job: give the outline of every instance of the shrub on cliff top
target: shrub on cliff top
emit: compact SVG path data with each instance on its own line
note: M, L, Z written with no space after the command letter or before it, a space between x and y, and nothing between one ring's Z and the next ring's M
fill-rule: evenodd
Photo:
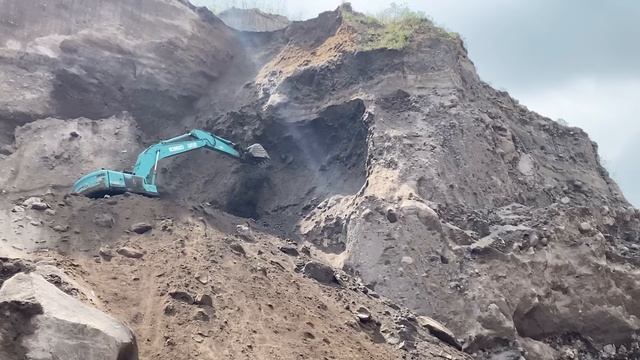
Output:
M361 45L364 50L371 50L380 48L395 49L402 49L408 46L413 35L418 29L423 28L428 29L437 34L449 37L457 36L457 34L448 32L434 24L424 12L411 10L405 3L392 3L388 8L376 14L363 14L351 11L351 6L343 6L343 17L350 24L357 28L361 35Z

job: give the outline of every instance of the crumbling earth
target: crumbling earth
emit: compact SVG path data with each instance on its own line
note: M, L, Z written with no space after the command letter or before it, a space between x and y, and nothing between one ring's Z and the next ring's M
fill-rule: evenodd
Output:
M347 274L322 265L305 254L306 250L284 253L283 248L298 248L264 232L255 222L231 216L205 205L190 207L163 200L132 196L93 200L79 197L49 194L40 199L55 215L17 204L23 210L10 216L16 223L39 229L38 240L29 243L3 242L21 253L23 260L0 259L4 292L14 293L15 283L26 277L36 282L49 281L57 297L68 293L66 302L73 304L73 296L126 322L136 336L140 359L165 359L342 358L367 359L412 358L419 359L443 356L454 359L466 359L454 346L439 340L438 334L421 325L416 315L373 292ZM33 329L10 328L0 330L4 344L10 343L29 355L42 340L33 340ZM12 324L20 321L38 328L41 320L29 320L41 312L17 303L0 291L0 304L10 310L7 320ZM66 344L66 359L87 359L86 341L99 347L98 337L86 334L89 340L82 342L82 335L76 335L79 345ZM112 357L94 351L93 358L136 359L136 340ZM77 313L74 321L97 321L95 316ZM80 322L69 325L48 325L46 329L77 327L84 330ZM18 350L2 348L8 358L20 358ZM367 318L361 319L358 311L367 311ZM171 203L176 212L166 210ZM22 199L12 199L20 204Z
M640 357L637 284L639 217L598 161L597 147L582 130L561 125L532 112L479 79L460 39L425 21L402 50L389 49L363 38L369 25L347 6L271 32L233 31L211 13L179 0L52 2L0 0L0 90L0 212L0 281L44 278L73 300L98 308L129 327L136 336L135 346L124 347L129 358L176 359L410 358L421 359L623 359ZM99 168L127 169L143 147L191 128L201 128L244 144L261 142L272 155L272 165L260 170L208 152L196 153L162 163L160 200L129 195L93 200L67 194L71 185L82 173ZM9 320L28 324L23 328L0 328L1 351L14 357L28 354L42 309L0 302ZM36 270L44 264L58 270L55 276Z

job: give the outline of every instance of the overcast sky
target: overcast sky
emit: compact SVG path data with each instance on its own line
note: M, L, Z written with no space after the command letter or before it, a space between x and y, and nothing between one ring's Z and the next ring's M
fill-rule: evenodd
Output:
M583 128L599 144L601 158L630 201L640 207L640 170L635 156L640 156L640 64L640 0L410 0L404 2L414 9L420 10L431 16L436 23L461 34L481 77L498 89L506 90L528 108L553 119L562 118L571 125ZM270 0L285 5L289 14L306 18L315 16L319 12L336 8L341 0ZM356 11L377 13L387 7L393 1L385 0L351 0ZM198 0L199 4L210 3L216 0Z

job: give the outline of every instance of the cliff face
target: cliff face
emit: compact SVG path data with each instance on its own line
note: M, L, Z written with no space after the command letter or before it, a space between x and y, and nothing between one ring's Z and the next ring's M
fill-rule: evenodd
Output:
M2 111L0 115L6 128L5 133L10 133L13 126L50 116L65 118L87 117L94 119L106 118L123 111L130 112L150 130L157 119L169 123L185 115L230 62L234 51L228 30L220 20L204 12L198 12L181 2L148 0L140 1L92 1L86 2L57 0L45 3L10 1L1 1L0 25L2 52Z
M407 42L401 46L384 42L385 27L369 22L346 6L274 32L252 33L231 31L210 13L179 2L147 1L139 2L55 2L42 7L28 1L3 1L2 20L1 81L0 114L3 146L2 166L12 171L0 178L7 214L15 200L54 184L61 193L88 167L114 167L130 163L138 148L192 127L203 128L241 143L262 142L274 160L267 170L255 170L203 152L168 162L162 174L162 205L127 200L116 205L132 209L153 209L156 218L171 217L189 229L189 211L166 210L178 208L205 210L205 226L213 226L217 235L196 234L193 238L221 240L233 236L233 225L253 217L252 230L261 234L255 253L264 253L281 239L293 240L313 258L361 280L368 300L382 296L420 315L429 316L445 324L476 358L627 358L638 356L639 303L636 299L639 214L627 202L599 162L597 148L582 130L563 126L530 111L503 92L496 91L479 79L460 39L422 20L413 24ZM184 261L184 267L157 249L145 261L170 263L177 275L211 265L199 255ZM127 293L124 300L110 297L110 310L129 318L148 335L150 323L118 307L136 300L136 294ZM4 234L26 251L40 251L42 247L16 235L16 222L0 222ZM100 244L143 243L142 239L97 232L93 235ZM382 341L393 344L408 322L380 328ZM406 350L417 358L438 358L433 351L412 345ZM101 270L87 262L85 278L101 279ZM71 259L87 257L52 240ZM77 219L78 241L92 228ZM141 342L141 352L149 354L160 346L155 339L150 347ZM50 232L22 231L34 238L51 237ZM196 243L187 253L203 254L208 250ZM55 11L74 14L73 21L62 21ZM127 151L100 152L116 144ZM325 289L318 299L340 295ZM245 266L261 268L251 255ZM78 131L80 138L66 139L69 131ZM223 264L233 254L220 250ZM230 265L218 269L223 273L238 270ZM35 176L44 165L49 177ZM246 328L232 330L243 339ZM130 221L113 215L114 224ZM168 320L169 332L179 330ZM272 358L276 353L262 352L263 357ZM256 290L249 285L243 296ZM350 336L340 346L352 344Z
M380 48L361 50L358 25L340 12L325 14L308 23L291 25L282 35L286 44L260 71L254 83L259 90L256 116L262 124L258 134L282 160L265 179L266 189L258 199L255 210L265 221L298 218L292 234L312 244L333 264L359 275L371 288L416 310L445 322L464 338L470 351L518 342L534 351L541 346L538 341L556 344L579 342L570 334L580 334L599 346L611 343L628 346L637 325L635 302L630 294L604 300L603 292L617 292L635 284L634 273L621 270L622 265L633 261L638 217L599 163L596 147L580 129L567 128L527 110L505 93L493 90L479 79L459 39L427 25L416 30L410 44L400 51ZM616 329L600 331L604 319ZM214 120L214 127L229 128L222 120Z

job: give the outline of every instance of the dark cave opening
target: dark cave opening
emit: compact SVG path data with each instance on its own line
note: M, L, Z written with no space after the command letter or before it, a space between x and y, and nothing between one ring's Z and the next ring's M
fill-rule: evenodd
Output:
M342 104L328 107L313 120L301 122L289 122L279 119L271 122L259 140L269 152L272 159L269 168L258 171L246 167L241 170L240 180L236 182L228 194L224 208L228 212L237 216L263 220L278 228L291 230L298 219L328 197L337 194L354 194L362 187L366 180L367 138L368 129L362 118L366 110L363 100L356 99Z

